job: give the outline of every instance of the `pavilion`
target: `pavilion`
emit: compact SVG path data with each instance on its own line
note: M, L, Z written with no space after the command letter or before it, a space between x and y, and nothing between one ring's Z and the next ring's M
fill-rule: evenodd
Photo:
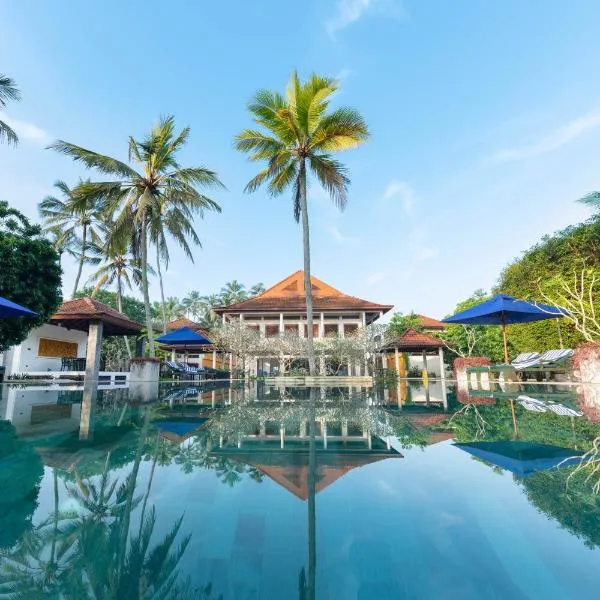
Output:
M116 310L92 298L86 297L64 302L46 324L30 331L25 340L5 353L4 360L8 374L19 374L24 373L35 376L44 376L79 377L85 372L85 380L96 380L100 377L114 379L126 377L124 373L108 372L100 373L100 361L102 340L104 336L139 336L143 329L142 325Z

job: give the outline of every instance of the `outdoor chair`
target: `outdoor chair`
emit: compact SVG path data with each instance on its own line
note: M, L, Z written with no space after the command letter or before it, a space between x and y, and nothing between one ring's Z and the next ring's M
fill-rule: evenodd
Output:
M196 377L199 373L199 369L195 367L193 367L184 363L178 362L174 363L181 369L183 373L192 378Z
M168 368L170 369L172 374L176 375L180 378L184 375L186 375L186 371L179 366L176 362L172 361L166 361L165 363Z

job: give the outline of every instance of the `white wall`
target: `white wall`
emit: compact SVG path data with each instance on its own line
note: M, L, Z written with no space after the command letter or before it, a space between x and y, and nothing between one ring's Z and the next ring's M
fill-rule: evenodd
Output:
M436 377L441 377L441 368L440 361L438 356L428 355L427 358L427 369L429 373L435 373ZM421 371L423 368L423 362L422 355L410 354L409 359L409 367L418 367Z
M38 357L39 339L44 338L77 343L78 347L77 357L82 358L86 357L87 333L75 330L71 330L53 325L46 324L29 332L28 336L21 344L10 349L5 355L4 360L6 367L6 374L17 374L38 371L61 371L61 358Z

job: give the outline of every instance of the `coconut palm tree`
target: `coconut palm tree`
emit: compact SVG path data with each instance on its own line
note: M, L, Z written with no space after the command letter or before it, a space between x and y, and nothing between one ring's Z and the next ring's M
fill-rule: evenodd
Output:
M261 283L257 283L251 287L248 293L248 296L251 297L257 296L265 291L265 286Z
M116 301L119 312L123 313L122 299L124 287L131 290L134 286L139 287L142 275L139 260L128 254L126 248L116 246L113 244L105 244L101 247L96 246L91 250L102 256L104 263L100 268L89 276L88 283L96 283L92 296L93 298L102 287L116 285ZM129 358L133 358L128 337L123 337Z
M228 282L222 287L220 292L221 300L221 304L224 306L230 305L248 299L248 294L245 285L236 280Z
M129 160L133 166L121 161L60 140L50 147L69 156L102 174L114 178L110 181L88 183L82 191L83 195L90 195L102 201L108 213L117 215L111 238L118 240L128 240L140 262L150 356L154 356L152 313L149 295L148 276L148 249L153 221L169 212L165 207L176 209L187 219L179 224L181 236L195 238L190 233L193 228L193 217L202 215L205 210L221 211L219 205L199 191L199 188L224 188L215 172L202 167L181 167L176 159L178 151L187 143L190 129L186 127L176 134L173 116L161 118L159 122L143 140L129 139Z
M8 101L16 101L20 100L20 93L13 80L4 74L0 74L0 109L3 109L6 105ZM7 144L17 145L18 141L18 137L14 130L6 123L0 119L0 142L6 140Z
M191 291L182 301L182 305L185 309L186 313L189 319L190 316L197 320L202 314L202 297L198 291Z
M582 203L595 209L600 211L600 192L596 191L595 192L591 192L586 195L578 200L578 202Z
M309 170L329 194L333 202L342 210L346 205L349 180L344 166L332 157L332 153L357 147L369 137L368 127L361 115L354 109L345 107L329 110L330 98L338 88L338 83L332 79L314 74L303 84L295 71L290 79L285 97L279 93L266 90L259 91L247 106L259 128L244 130L235 137L237 150L248 153L251 161L266 161L267 165L245 187L246 192L253 192L265 184L271 196L279 196L291 187L295 222L302 221L304 265L309 361L310 374L315 374L315 354L313 340L313 308L310 272L310 242L307 197L307 180Z
M39 203L39 212L45 223L45 229L54 235L56 247L67 251L78 259L78 269L71 298L74 298L78 288L84 264L87 262L98 263L100 259L91 255L90 250L92 244L99 244L101 240L99 227L101 215L99 206L95 198L78 193L81 186L86 184L82 182L71 189L64 181L60 180L53 185L61 192L63 198L48 196Z

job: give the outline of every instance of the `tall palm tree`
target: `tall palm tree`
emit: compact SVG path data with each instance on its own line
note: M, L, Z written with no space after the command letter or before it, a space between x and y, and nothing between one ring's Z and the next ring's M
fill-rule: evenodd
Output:
M6 105L8 101L16 101L20 100L21 95L14 81L6 75L0 73L0 109L3 109ZM17 145L18 141L18 137L14 130L6 123L0 119L0 142L6 140L8 144Z
M265 287L262 282L256 284L251 287L248 293L249 297L253 297L258 295L264 292L265 291Z
M114 178L110 181L88 183L82 193L102 200L106 207L107 212L117 214L112 235L113 239L129 240L139 258L142 272L142 289L145 307L150 356L154 356L152 313L149 295L148 276L148 249L151 224L158 214L164 215L165 205L178 209L187 219L181 230L183 235L188 235L193 228L193 216L202 216L204 210L220 211L219 205L199 191L199 187L224 188L215 172L202 167L181 167L176 159L177 153L187 142L190 130L186 127L176 134L173 117L163 117L142 141L129 137L129 160L133 166L121 161L60 140L50 146L57 151L67 155L104 175Z
M86 184L82 181L72 189L64 181L60 180L53 185L62 193L62 198L48 196L39 203L39 212L45 222L46 230L55 235L56 245L63 248L77 248L72 253L78 258L78 269L71 298L74 298L78 288L84 263L89 262L96 262L100 260L91 256L89 251L92 244L100 242L100 208L95 198L80 194L79 189Z
M200 318L202 311L202 298L201 294L197 291L191 291L182 301L182 305L185 309L186 313L189 319L190 316L196 319Z
M277 196L292 188L293 211L296 222L302 221L309 368L312 375L316 372L313 338L313 307L311 283L309 222L307 200L307 177L309 169L329 194L333 202L342 210L346 205L349 180L344 166L332 157L332 153L357 147L369 137L367 125L361 115L354 109L345 107L329 110L329 102L339 84L332 79L314 74L303 84L294 70L291 76L285 97L279 93L266 90L259 91L247 106L259 128L244 130L236 136L236 149L250 154L250 161L267 161L267 165L245 187L246 192L253 192L264 184L272 196Z

